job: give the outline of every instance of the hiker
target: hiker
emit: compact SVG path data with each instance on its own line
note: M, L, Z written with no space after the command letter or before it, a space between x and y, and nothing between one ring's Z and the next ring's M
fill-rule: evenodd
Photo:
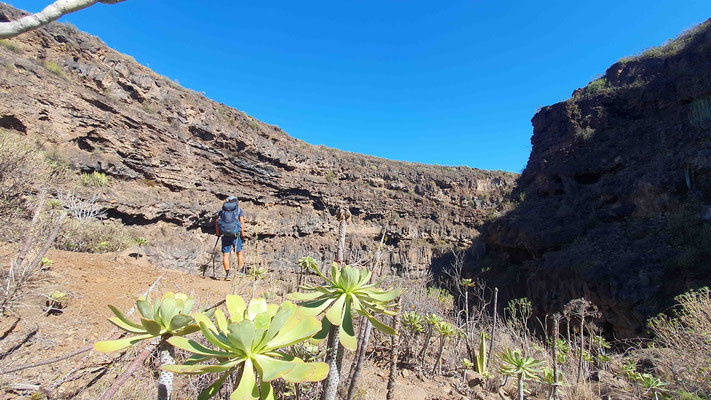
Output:
M237 254L237 259L239 270L242 271L244 263L244 259L242 251L242 242L244 238L244 211L238 205L238 199L234 196L230 196L227 201L224 203L216 221L216 235L221 237L223 260L223 266L225 270L225 281L230 277L230 264L229 260L231 251L234 249Z

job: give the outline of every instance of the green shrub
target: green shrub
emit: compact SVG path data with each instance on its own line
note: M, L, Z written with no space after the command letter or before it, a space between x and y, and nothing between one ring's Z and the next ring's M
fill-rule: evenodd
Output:
M217 114L219 118L226 122L231 122L232 118L230 116L229 108L225 105L220 103L217 107Z
M662 45L649 48L636 55L622 58L619 62L628 62L644 58L660 58L669 57L677 54L682 50L695 38L697 34L703 31L709 24L705 22L681 33L674 39L669 39Z
M504 311L507 318L507 323L511 326L514 331L521 332L527 329L527 322L532 314L532 304L530 300L524 297L524 298L513 299L509 301Z
M332 183L335 179L335 174L333 171L329 170L326 174L326 181L330 183Z
M21 48L20 44L12 40L5 39L1 39L0 42L0 46L1 46L17 54L19 54L23 52L22 48Z
M140 103L140 104L143 111L149 114L153 114L157 112L159 107L149 100L145 100Z
M429 287L427 290L427 297L433 300L437 300L443 310L447 311L452 309L454 305L454 298L452 294L445 289L441 288L433 287Z
M56 62L52 61L46 61L44 64L45 69L46 69L50 72L62 78L65 78L66 76L63 70Z
M70 22L64 22L64 24L68 30L72 33L79 33L80 31L77 27L77 26Z
M88 173L81 173L81 181L83 185L93 187L103 187L108 186L109 182L109 178L105 174L100 172L95 171L90 174Z
M602 93L611 90L609 83L605 77L601 77L591 82L586 86L585 91L586 95L594 95Z
M118 251L122 250L134 244L135 240L131 236L125 226L118 222L93 220L83 221L72 219L65 227L60 234L56 241L55 247L61 250L80 252L100 253Z
M682 392L677 392L676 395L678 396L678 400L703 400L700 396L694 393L687 392L685 391L680 391Z
M588 126L589 127L581 128L577 129L575 133L577 137L578 137L585 141L589 139L594 135L595 131L595 130Z

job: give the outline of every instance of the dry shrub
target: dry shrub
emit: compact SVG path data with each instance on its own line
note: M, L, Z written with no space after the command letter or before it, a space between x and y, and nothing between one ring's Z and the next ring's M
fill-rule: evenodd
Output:
M15 242L24 238L28 229L29 219L37 194L44 191L51 193L56 187L66 184L77 176L64 164L53 161L50 156L39 150L36 142L28 137L10 133L5 133L0 130L0 221L4 224L3 229L0 233L0 240Z
M51 169L44 157L28 139L17 135L2 133L0 137L0 217L5 222L15 221L19 218L27 218L27 201L30 196L38 191L40 186L47 182L51 174Z
M66 216L65 212L52 209L45 210L45 193L43 192L40 196L31 221L25 231L25 236L16 255L11 255L8 268L0 268L0 279L3 283L0 287L0 316L12 311L17 305L25 304L28 296L33 295L40 283L46 278L43 273L45 263L43 262L45 254L57 236L62 226Z
M670 372L676 386L684 391L698 394L702 397L711 396L711 340L711 289L706 287L696 290L691 290L676 297L677 305L671 316L663 314L649 320L648 324L650 330L655 337L655 343L662 349L658 349L662 357L657 357L657 362Z
M119 251L124 249L132 244L132 237L124 225L118 222L109 220L103 221L92 219L88 220L72 219L65 226L57 240L55 247L61 250L80 252L101 253Z
M448 316L453 314L453 301L446 291L429 285L432 280L431 277L420 279L393 278L386 280L386 285L402 287L403 291L402 298L402 311L413 311L424 316L430 314L437 314L441 316Z
M573 384L570 388L566 388L565 393L564 399L569 400L596 400L601 398L597 394L593 389L592 385L588 382L580 382L582 383Z

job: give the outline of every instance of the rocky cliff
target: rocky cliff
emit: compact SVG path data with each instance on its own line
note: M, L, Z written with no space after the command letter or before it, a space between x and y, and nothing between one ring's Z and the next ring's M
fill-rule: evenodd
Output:
M476 262L477 266L495 266L487 277L500 283L506 298L528 296L542 314L559 311L567 301L583 295L602 308L604 325L619 338L643 334L646 318L664 310L672 304L673 297L686 289L711 284L711 104L711 22L707 22L669 43L615 63L601 77L575 92L569 100L541 109L533 118L532 154L512 196L519 203L513 211L485 226L482 237L487 249L487 257Z
M0 128L35 138L54 159L84 172L99 171L110 176L110 184L100 199L109 216L141 230L151 243L146 252L160 265L195 268L214 242L207 236L213 231L212 220L223 199L234 192L241 200L241 207L247 212L248 262L260 261L272 267L291 266L299 256L310 254L330 261L335 250L335 211L346 206L354 216L349 232L350 262L359 260L374 252L383 230L387 232L386 264L402 272L425 271L433 258L451 246L464 247L472 243L483 220L497 208L517 177L513 174L460 167L447 167L397 162L310 145L252 117L186 89L113 50L98 39L63 24L56 23L0 44ZM16 18L21 12L0 3L0 20Z

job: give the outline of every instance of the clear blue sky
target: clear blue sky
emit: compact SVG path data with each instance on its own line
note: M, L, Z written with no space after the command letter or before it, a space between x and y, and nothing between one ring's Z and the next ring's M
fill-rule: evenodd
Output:
M528 159L532 129L530 120L538 107L567 99L573 90L584 85L620 58L659 44L711 16L711 0L542 1L464 0L435 1L399 0L317 1L129 0L117 5L98 5L63 18L104 40L111 47L194 90L274 125L310 143L406 161L520 171ZM52 0L10 0L16 7L37 12Z

